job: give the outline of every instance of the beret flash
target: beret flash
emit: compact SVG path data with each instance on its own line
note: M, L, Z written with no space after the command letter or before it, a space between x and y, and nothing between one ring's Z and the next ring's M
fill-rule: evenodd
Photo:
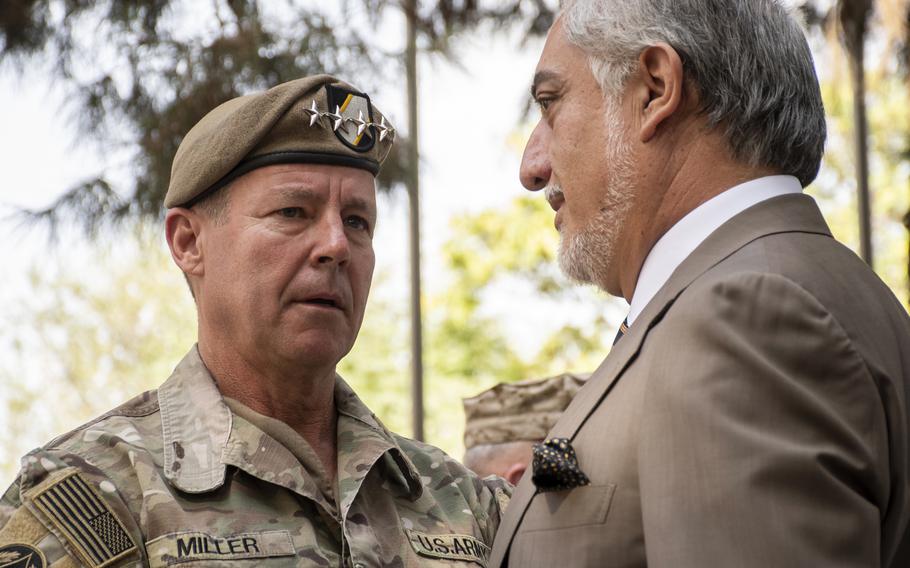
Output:
M179 146L173 162L170 181L164 203L166 207L190 207L208 195L253 169L270 165L290 163L312 163L352 167L366 170L376 175L392 146L395 130L372 104L369 97L348 84L328 75L315 75L280 84L266 91L229 100L208 113L189 131Z

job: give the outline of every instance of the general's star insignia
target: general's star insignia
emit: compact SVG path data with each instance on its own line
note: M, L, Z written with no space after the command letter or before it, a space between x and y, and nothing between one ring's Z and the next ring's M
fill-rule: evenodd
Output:
M384 115L381 119L379 124L374 126L379 133L379 140L380 142L384 140L386 136L389 136L391 140L394 136L394 128L386 125Z
M322 113L318 110L315 99L313 99L310 109L304 109L304 112L308 114L310 118L309 126L314 126L318 122L322 115Z
M352 118L346 119L350 122L357 125L357 136L361 136L369 125L371 124L364 120L363 110L360 110L358 114L358 118Z
M344 130L344 117L342 116L340 106L336 105L336 109L334 113L324 113L324 116L328 117L333 123L333 131L337 132L340 128Z

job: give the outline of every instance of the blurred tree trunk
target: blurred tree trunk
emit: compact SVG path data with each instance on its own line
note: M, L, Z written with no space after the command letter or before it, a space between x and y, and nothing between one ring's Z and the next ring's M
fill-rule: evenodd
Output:
M844 43L848 57L853 89L854 111L854 129L859 221L860 231L860 251L862 257L870 266L874 266L874 257L872 239L871 201L869 185L868 141L868 126L865 99L865 70L864 51L868 20L871 12L872 0L839 0L837 7L842 39Z
M409 234L411 297L410 315L411 319L412 420L414 440L424 441L423 378L422 295L421 290L419 179L418 101L417 84L417 0L406 0L403 7L407 21L406 65L408 114L408 140L407 157L408 167L406 180L409 198Z

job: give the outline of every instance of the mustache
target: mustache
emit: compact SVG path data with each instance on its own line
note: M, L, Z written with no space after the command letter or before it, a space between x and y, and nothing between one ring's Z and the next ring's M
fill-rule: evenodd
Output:
M545 197L547 201L552 203L554 199L559 198L564 198L563 191L560 185L556 184L550 184L545 189Z

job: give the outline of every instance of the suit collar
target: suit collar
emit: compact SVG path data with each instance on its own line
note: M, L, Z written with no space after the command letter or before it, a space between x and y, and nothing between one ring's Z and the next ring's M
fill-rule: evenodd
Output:
M749 243L766 236L783 233L801 232L832 236L813 198L805 195L784 195L760 203L735 216L709 236L677 269L644 310L626 335L613 347L608 355L574 399L548 436L573 439L588 417L608 394L627 367L634 362L650 329L657 325L679 295L701 275ZM536 490L530 480L530 474L525 473L510 502L509 513L498 530L497 543L504 542L505 546L495 546L491 558L490 567L499 567Z
M625 369L636 357L649 330L657 324L682 291L704 273L740 249L757 239L774 234L796 232L820 234L831 237L831 233L814 200L807 195L785 195L759 203L734 217L714 232L684 260L654 298L645 308L635 324L613 349L579 394L561 418L549 435L573 438L592 410L596 407Z
M654 245L643 262L632 299L627 320L632 326L644 308L670 278L677 267L698 248L700 244L725 223L740 213L761 202L783 195L802 193L802 187L797 177L777 175L758 178L727 189L695 208L674 224Z

